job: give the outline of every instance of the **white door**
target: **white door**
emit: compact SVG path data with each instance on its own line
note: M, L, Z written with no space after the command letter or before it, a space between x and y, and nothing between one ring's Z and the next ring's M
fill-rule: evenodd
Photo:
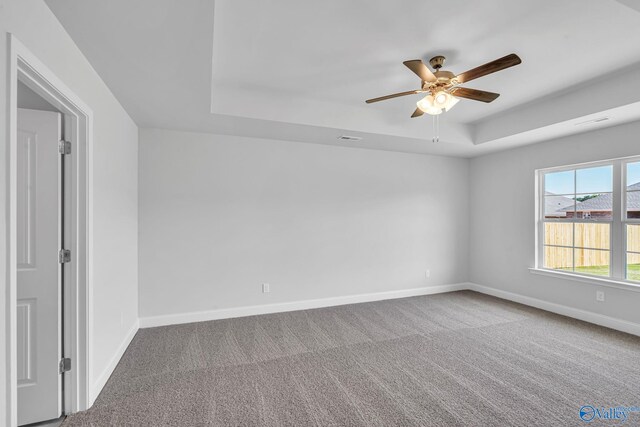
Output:
M58 142L61 136L61 117L60 113L22 109L18 109L17 189L17 351L18 407L18 425L59 418L62 410L62 377L59 373L59 362L62 354L61 335L61 273L58 255L61 239L60 156L58 152Z

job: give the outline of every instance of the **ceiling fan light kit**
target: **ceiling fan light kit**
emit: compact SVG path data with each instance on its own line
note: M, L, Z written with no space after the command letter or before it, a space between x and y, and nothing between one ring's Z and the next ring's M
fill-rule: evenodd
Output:
M429 94L417 102L417 107L423 112L432 115L438 115L445 111L449 111L453 106L459 102L459 99L443 90L439 90L435 95Z
M459 102L460 98L464 98L488 103L495 100L500 94L484 91L461 87L462 84L486 75L520 64L521 60L515 53L503 57L457 75L449 71L441 70L446 60L445 56L436 56L430 59L429 64L436 71L432 72L420 59L405 61L403 64L421 78L421 89L403 92L366 100L366 103L372 103L403 96L424 93L428 93L425 97L417 102L417 108L411 116L413 118L422 116L424 113L435 116L449 110Z

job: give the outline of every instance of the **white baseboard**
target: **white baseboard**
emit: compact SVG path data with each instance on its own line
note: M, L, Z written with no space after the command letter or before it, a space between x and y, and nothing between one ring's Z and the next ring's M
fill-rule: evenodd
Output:
M513 293L502 290L473 283L467 283L467 289L523 304L558 314L628 333L635 335L640 336L640 324L632 322L563 305Z
M113 356L110 360L107 366L91 386L89 398L89 408L92 406L119 362L133 339L139 328L139 320L136 320Z
M272 313L292 311L326 307L383 300L450 292L468 289L468 283L455 284L391 291L353 295L271 304L239 307L204 311L145 317L140 318L140 327L144 328L169 325L189 323L247 316Z

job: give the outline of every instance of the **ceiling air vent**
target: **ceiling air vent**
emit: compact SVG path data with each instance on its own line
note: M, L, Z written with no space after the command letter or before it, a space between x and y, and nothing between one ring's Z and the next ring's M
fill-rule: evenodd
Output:
M338 140L349 141L361 141L363 137L344 135L342 135L338 137Z
M579 126L584 125L599 123L602 122L607 121L611 118L604 116L606 117L601 117L581 122L575 123L575 126Z

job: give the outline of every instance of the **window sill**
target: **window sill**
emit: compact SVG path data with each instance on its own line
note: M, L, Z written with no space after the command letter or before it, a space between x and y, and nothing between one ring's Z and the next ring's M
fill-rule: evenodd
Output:
M576 281L596 285L620 289L637 292L640 292L640 283L636 283L608 278L597 277L557 271L539 268L529 268L530 273L540 275Z

